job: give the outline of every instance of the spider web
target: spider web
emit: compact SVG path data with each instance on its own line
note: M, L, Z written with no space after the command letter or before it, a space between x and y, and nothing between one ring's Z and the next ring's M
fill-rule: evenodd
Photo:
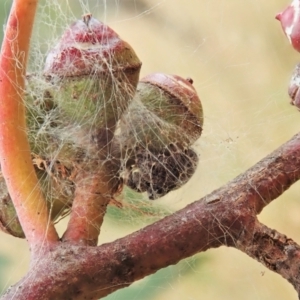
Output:
M138 193L126 186L117 199L122 206L110 205L101 232L100 243L116 239L185 206L235 177L274 149L298 131L298 114L288 103L286 88L290 74L298 59L282 35L280 27L274 20L274 15L287 4L284 0L277 3L262 3L258 1L243 2L235 0L230 2L212 0L183 2L166 0L162 1L145 0L99 1L61 1L41 1L33 36L30 60L30 73L42 82L45 58L68 26L83 15L91 12L95 18L107 24L131 45L143 63L140 78L150 73L159 72L192 78L204 108L204 127L202 137L190 146L199 159L192 177L183 185L154 201L149 201L149 192ZM206 299L296 299L295 293L287 283L238 251L222 248L198 255L136 283L131 287L110 295L109 299ZM277 201L268 207L261 217L266 224L279 230L299 241L297 210L300 206L295 202L300 185L296 185ZM34 144L35 162L43 171L41 182L52 197L60 189L53 189L53 167L49 161L44 162L41 141L37 140ZM17 252L10 258L12 263L3 282L4 288L17 280L26 269L28 256ZM57 158L62 148L74 141L80 146L85 140L78 142L77 129L60 138L51 156ZM27 249L25 242L1 235L4 242L2 258L14 248ZM144 142L133 125L134 146L143 146ZM11 1L5 1L2 20L6 21ZM119 168L124 174L129 158L125 156ZM63 232L67 219L58 223L58 231ZM64 193L73 194L71 184L68 190L64 184ZM49 131L49 122L38 130ZM160 160L157 155L150 152L153 161ZM127 119L132 124L137 121L132 117ZM73 125L87 121L82 122L75 118ZM31 136L36 138L36 131L32 130ZM170 141L165 141L166 147L170 148ZM154 122L155 116L150 115L150 119ZM36 119L38 111L33 111ZM41 114L46 110L42 106ZM65 204L69 201L67 196Z

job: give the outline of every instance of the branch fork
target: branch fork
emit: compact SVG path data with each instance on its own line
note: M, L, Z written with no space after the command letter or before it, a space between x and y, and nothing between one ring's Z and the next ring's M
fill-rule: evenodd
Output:
M0 299L87 299L98 299L111 293L184 258L203 251L223 245L237 248L287 279L300 295L300 247L292 240L260 223L257 218L262 209L279 196L300 178L300 133L248 170L224 186L172 215L165 218L132 234L108 244L97 246L97 239L105 210L111 194L119 186L111 181L115 166L107 165L98 169L103 182L98 182L99 173L90 173L91 169L89 165L82 163L80 171L75 177L77 185L71 218L67 231L60 242L52 221L32 163L29 144L27 140L24 102L25 76L30 37L38 0L15 0L10 15L1 52L0 63L0 154L1 168L23 229L32 251L32 259L30 271L26 276L3 295ZM88 27L89 34L72 35L79 39L78 45L91 37L90 31L96 23L88 16L82 22L74 25L76 30ZM55 51L67 49L57 47L51 55L47 63L48 76L62 76L55 73L59 65ZM65 116L74 114L74 109L67 103L63 103L61 108ZM93 151L88 154L95 162L102 154ZM75 56L73 68L79 73L81 65ZM131 68L128 72L129 79L137 82L138 74L132 75ZM113 131L116 125L108 121L109 129ZM108 30L108 36L116 38L115 33ZM96 226L91 227L90 219L96 220ZM93 110L94 106L88 106L87 115ZM139 72L140 63L136 57L136 67ZM100 118L97 129L103 129ZM90 191L88 198L82 191ZM62 81L63 90L67 92L67 88ZM294 86L292 96L298 93ZM130 47L125 44L126 52ZM291 84L298 84L298 79ZM71 38L68 32L65 37ZM298 100L293 100L297 106ZM92 69L93 64L87 66ZM82 210L81 203L85 204ZM117 119L121 118L123 111Z

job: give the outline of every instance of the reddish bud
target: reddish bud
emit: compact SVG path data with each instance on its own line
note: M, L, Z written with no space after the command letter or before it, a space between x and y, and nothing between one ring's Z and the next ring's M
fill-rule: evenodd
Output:
M155 73L145 77L139 82L136 94L128 109L122 117L115 135L115 148L119 146L126 164L123 174L124 183L131 188L139 192L147 192L149 199L157 199L185 184L194 173L198 162L198 156L191 148L192 144L200 137L203 125L203 113L201 103L191 79L184 79L176 75L170 75Z
M298 0L294 0L285 10L280 13L276 14L276 19L280 21L284 32L288 38L294 49L300 52L300 1Z
M131 47L118 36L118 34L106 25L94 18L89 14L74 23L68 28L59 41L55 48L51 50L47 57L44 71L46 75L57 75L65 77L83 75L87 75L93 73L100 73L112 67L114 71L124 68L139 69L141 64L135 55L130 55L129 51L134 53ZM118 54L118 60L113 56Z
M155 73L146 76L140 80L138 91L144 97L141 97L143 104L151 111L159 117L169 123L178 126L185 131L185 134L190 144L200 137L203 125L203 112L201 102L193 85L193 80L189 78L185 79L177 75L171 75L160 73ZM157 101L149 101L148 97L145 97L146 91L155 95L156 90L159 90L164 93L159 97L157 97Z
M104 136L106 136L107 127L111 136L116 123L126 109L134 94L138 82L141 63L131 46L120 38L116 32L101 22L95 19L90 15L85 15L82 20L78 20L68 28L52 51L48 54L44 71L45 74L53 84L53 89L49 92L63 115L61 119L69 120L72 123L81 125L90 132L91 127L96 128L98 132L93 134L97 136L97 140L103 136L100 132L105 132ZM107 144L108 139L103 142Z
M295 68L289 85L288 92L289 95L291 99L291 104L296 106L299 110L300 108L300 88L299 90L300 84L300 64L297 64L296 68Z

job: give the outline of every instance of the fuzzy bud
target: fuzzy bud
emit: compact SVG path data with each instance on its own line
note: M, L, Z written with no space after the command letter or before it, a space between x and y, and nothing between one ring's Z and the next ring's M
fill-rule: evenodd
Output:
M137 88L137 92L133 101L120 121L121 135L124 139L123 143L127 148L131 147L138 141L142 141L148 148L152 148L156 150L162 149L170 142L172 143L177 142L184 147L193 144L201 135L203 124L203 112L201 103L196 91L190 81L184 79L176 75L169 75L160 73L156 73L147 76L141 79Z
M90 15L85 15L82 20L77 21L67 29L58 43L48 55L46 61L44 73L53 84L53 90L50 92L55 100L59 108L65 115L64 117L73 123L90 129L92 127L100 129L107 128L113 133L115 124L126 109L135 92L138 81L141 63L131 46L120 38L116 32L101 22L95 19Z
M114 133L116 124L132 99L138 82L141 63L131 46L120 38L116 32L90 15L85 15L82 20L77 21L67 29L55 47L51 50L46 59L44 71L45 78L39 78L35 75L27 76L26 98L28 138L30 143L33 163L43 191L51 212L51 219L55 220L69 210L74 198L77 176L80 171L98 170L103 167L103 160L114 154L110 152L109 144ZM25 237L16 216L14 207L1 174L0 167L0 229L14 236ZM119 170L119 160L110 171L114 176ZM118 186L118 179L116 175L110 182L115 182Z
M119 69L134 68L139 69L141 64L130 46L120 38L118 34L109 27L101 22L97 20L90 15L85 15L82 19L77 21L70 26L63 35L56 46L48 54L45 64L44 73L47 75L57 75L65 77L70 77L82 75L89 75L93 73L97 73L106 72L106 70L115 71Z
M176 75L170 75L159 73L155 73L146 76L140 80L139 87L139 93L143 103L149 111L151 111L163 120L184 130L186 138L188 138L188 143L191 144L200 137L203 125L203 112L201 103L193 84L192 78L184 79ZM150 96L153 92L153 96L157 96L156 100ZM158 96L156 92L159 92Z
M198 160L198 156L190 147L201 135L203 124L203 113L201 103L191 79L186 80L176 75L169 75L157 73L146 76L140 81L137 88L137 92L127 111L122 117L115 135L115 140L120 147L123 158L126 162L126 169L124 173L124 182L131 188L139 192L147 192L150 199L157 199L178 188L188 181L194 173Z

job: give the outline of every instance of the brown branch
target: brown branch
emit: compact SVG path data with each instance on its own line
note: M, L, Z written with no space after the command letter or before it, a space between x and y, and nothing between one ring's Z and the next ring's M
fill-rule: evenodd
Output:
M292 241L258 223L256 216L268 203L280 195L300 178L300 133L289 141L244 173L226 185L200 200L191 204L170 216L126 237L98 247L85 247L63 243L53 251L48 253L39 260L35 262L27 276L6 293L1 299L21 299L95 299L103 297L116 290L129 285L133 282L194 254L200 252L223 245L235 247L261 262L290 281L299 292L299 279L293 279L297 270L299 251L299 246Z
M286 279L293 285L300 295L300 278L299 274L300 266L300 247L292 240L272 229L271 229L260 223L256 222L252 236L252 239L246 240L239 244L242 246L238 248L264 265L271 270L282 275Z

